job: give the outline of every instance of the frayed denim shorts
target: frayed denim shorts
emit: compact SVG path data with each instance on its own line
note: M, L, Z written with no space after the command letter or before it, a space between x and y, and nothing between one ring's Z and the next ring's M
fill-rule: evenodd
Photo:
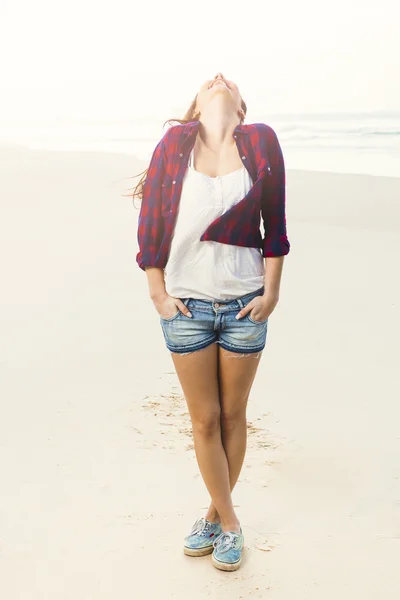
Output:
M256 321L247 314L239 320L235 318L239 311L255 297L264 293L264 285L257 290L231 300L209 300L190 298L180 298L192 314L192 317L185 316L180 310L170 318L159 317L167 348L172 352L187 353L202 349L213 343L218 343L223 348L232 352L247 353L259 352L264 349L266 341L268 318L262 321Z

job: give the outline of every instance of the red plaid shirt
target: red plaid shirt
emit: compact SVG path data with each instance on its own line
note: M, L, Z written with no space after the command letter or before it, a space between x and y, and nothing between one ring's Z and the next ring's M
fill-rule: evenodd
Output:
M285 198L285 171L283 155L274 129L263 123L237 125L233 133L241 158L254 183L246 196L210 224L200 237L201 241L211 241L242 246L260 248L263 257L269 257L286 255L291 250L286 231ZM164 268L167 262L181 195L182 183L188 164L189 156L194 145L200 121L192 121L185 124L180 124L170 127L155 147L150 162L143 190L143 194L138 223L137 237L139 248L136 258L139 267L144 270L147 265ZM264 236L260 231L261 216L263 220Z

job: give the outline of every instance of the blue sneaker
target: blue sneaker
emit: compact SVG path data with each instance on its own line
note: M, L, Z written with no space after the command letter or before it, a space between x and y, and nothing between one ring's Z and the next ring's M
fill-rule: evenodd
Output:
M215 567L222 570L231 571L238 569L241 563L244 543L244 538L240 527L240 533L234 532L233 531L223 532L213 541L214 550L212 556L212 562Z
M214 523L207 520L203 517L200 517L194 524L191 532L185 537L184 552L186 555L193 556L203 556L212 552L213 552L213 540L222 532L221 523Z

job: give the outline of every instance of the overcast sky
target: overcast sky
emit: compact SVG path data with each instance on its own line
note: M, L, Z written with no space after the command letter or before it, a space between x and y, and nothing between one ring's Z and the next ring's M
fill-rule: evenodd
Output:
M104 2L89 0L0 0L0 119L72 117L154 117L163 119L183 115L201 83L219 71L237 83L250 111L256 115L280 112L356 112L400 109L400 87L398 81L400 70L400 3L396 0L335 0L330 3L316 0L222 2L215 0L165 2L136 0Z

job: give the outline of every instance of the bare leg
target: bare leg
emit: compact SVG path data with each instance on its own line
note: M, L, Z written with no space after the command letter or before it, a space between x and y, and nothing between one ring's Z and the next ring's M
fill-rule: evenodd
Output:
M247 439L247 426L246 411L248 399L262 353L243 354L231 353L219 347L219 394L221 409L221 432L222 440L229 466L230 489L233 489L239 477L245 456ZM206 514L207 519L213 522L218 522L220 518L219 512L213 500ZM233 527L236 523L231 523L227 525Z
M234 524L239 532L237 517L232 502L228 460L222 443L221 432L221 407L219 397L218 368L218 344L212 344L206 348L198 351L183 355L176 353L171 354L182 389L186 399L192 423L195 452L200 471L206 486L221 519L222 526L230 527Z

